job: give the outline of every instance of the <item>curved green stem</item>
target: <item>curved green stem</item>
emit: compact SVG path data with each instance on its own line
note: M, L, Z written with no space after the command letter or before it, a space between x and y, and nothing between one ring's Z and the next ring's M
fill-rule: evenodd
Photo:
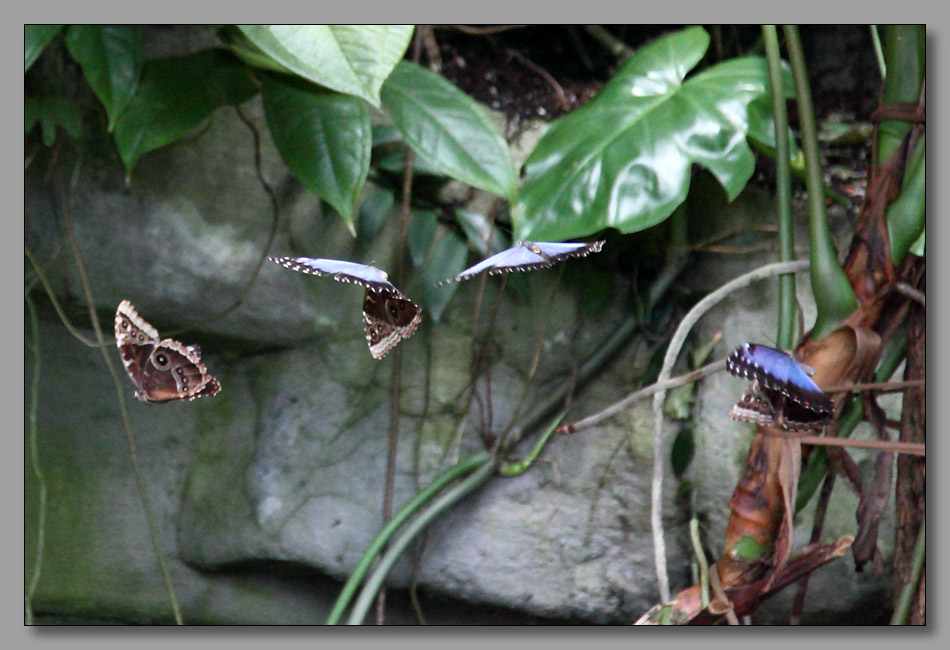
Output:
M512 477L517 476L523 473L532 466L568 411L566 409L561 411L544 432L535 444L528 456L519 462L502 464L498 470L498 474L505 477Z
M778 218L778 251L780 262L794 259L794 241L791 208L791 190L787 111L777 30L774 25L763 25L762 30L768 65L775 129L776 160L776 203ZM778 329L776 339L778 348L787 350L793 348L796 317L795 275L785 274L778 277Z
M837 252L830 236L824 202L822 178L815 120L802 47L797 28L793 25L786 25L784 31L789 58L794 80L802 135L802 147L806 162L806 183L809 209L810 269L812 289L817 309L817 316L811 338L821 339L837 327L840 322L857 308L858 303L847 277L837 260Z
M389 549L381 559L379 564L366 583L347 621L347 625L357 625L361 623L390 570L410 542L431 522L461 499L479 487L491 477L496 467L496 462L492 459L488 459L475 471L465 479L448 490L423 510L406 527L395 540Z
M47 504L47 487L39 460L37 415L39 396L39 383L41 363L41 356L38 319L34 303L27 292L25 299L30 314L33 355L33 373L30 386L29 427L29 442L31 467L36 478L38 489L36 553L32 572L25 596L26 624L31 626L34 622L32 603L41 573L45 541L45 532Z
M372 563L395 532L428 501L448 484L487 463L491 464L491 456L485 451L479 451L463 459L438 476L424 489L398 511L386 524L370 544L349 576L328 617L325 624L334 626L338 622Z

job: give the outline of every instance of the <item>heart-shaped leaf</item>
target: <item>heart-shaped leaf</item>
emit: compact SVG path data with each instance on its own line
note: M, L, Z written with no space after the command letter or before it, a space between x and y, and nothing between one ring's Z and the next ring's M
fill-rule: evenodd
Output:
M371 130L368 106L361 99L331 91L288 75L264 74L263 78L262 97L269 129L279 152L293 174L311 191L327 202L340 213L351 232L355 236L354 209L358 194L367 177L371 151Z
M256 94L257 90L245 66L223 52L208 50L189 55L148 61L144 66L138 88L125 111L115 122L114 137L128 175L138 158L183 136L198 125L220 106L240 104Z
M108 131L112 131L118 117L126 107L134 94L141 74L144 61L141 46L141 25L72 25L66 34L65 43L70 54L80 65L87 81L104 107L109 118Z
M412 35L413 27L408 25L244 25L238 28L257 47L286 69L327 88L364 99L377 108L380 104L379 91L384 81L405 53Z
M513 201L516 197L517 182L509 148L482 107L442 76L412 63L402 61L383 85L381 95L384 107L410 147L427 161L434 168L455 179Z
M665 36L640 49L589 104L551 124L525 163L525 180L515 214L517 238L557 241L590 235L610 226L626 234L645 229L667 218L687 195L692 162L702 164L720 181L731 201L753 174L754 157L746 141L749 102L768 93L769 85L765 61L756 57L728 60L686 80L686 74L701 60L709 44L709 35L699 26Z

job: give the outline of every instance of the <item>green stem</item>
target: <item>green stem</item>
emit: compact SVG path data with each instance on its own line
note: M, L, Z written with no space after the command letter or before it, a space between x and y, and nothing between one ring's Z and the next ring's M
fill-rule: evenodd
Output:
M487 463L491 465L489 453L481 450L463 459L435 478L429 485L406 504L387 522L368 547L349 576L326 621L327 626L337 624L373 561L377 558L381 550L397 530L428 501L448 484Z
M498 474L505 477L512 477L517 476L523 473L532 466L568 411L565 409L553 420L537 441L528 456L524 459L518 462L504 464L499 467Z
M411 541L438 516L450 508L457 502L487 481L492 475L496 467L496 462L490 459L483 462L481 466L464 480L444 493L423 510L406 527L394 541L365 585L347 621L348 626L361 624L373 600L396 561Z
M813 451L809 457L807 465L802 470L800 475L795 510L796 514L806 506L829 470L830 464L825 447L821 447ZM875 374L875 382L885 382L889 380L905 357L906 349L906 341L902 335L893 339L893 343L885 352ZM843 409L838 421L838 437L848 438L864 416L864 407L861 399L853 399Z
M821 339L837 327L840 322L857 308L857 301L846 275L837 260L837 252L830 236L824 202L822 176L818 146L816 125L802 46L796 25L785 25L784 32L795 86L802 137L802 147L806 163L806 182L809 210L810 268L812 289L817 309L817 317L812 333L813 340Z
M777 33L775 25L763 25L762 30L768 65L775 131L776 157L776 196L778 220L778 252L780 261L791 261L794 257L794 240L791 209L791 191L788 131L788 121L782 71L782 64ZM796 304L795 279L793 274L785 274L778 277L778 328L776 340L779 348L787 350L793 348L796 317Z
M47 505L47 487L39 460L37 415L39 396L39 383L41 364L41 355L38 319L34 303L27 292L25 299L30 314L33 355L33 373L30 386L29 427L29 439L31 467L35 475L39 491L38 498L37 529L36 551L33 569L25 597L26 625L34 624L32 603L41 573L45 542L45 529Z
M893 625L905 625L909 611L918 587L923 568L926 555L925 546L925 519L922 519L913 553L913 562L911 574L907 582L903 587L890 622Z

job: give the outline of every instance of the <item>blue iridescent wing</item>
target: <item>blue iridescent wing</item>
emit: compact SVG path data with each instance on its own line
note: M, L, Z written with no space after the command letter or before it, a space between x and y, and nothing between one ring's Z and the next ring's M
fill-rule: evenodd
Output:
M515 246L494 255L463 271L455 277L444 280L440 284L466 280L486 270L492 275L517 271L524 271L549 267L562 260L574 257L582 257L594 252L599 252L603 245L603 241L583 243L532 242L522 241Z
M734 375L758 382L765 388L780 393L805 409L821 415L829 415L833 410L834 406L832 401L810 378L811 369L781 350L758 344L747 343L735 349L727 359L727 370Z
M299 257L269 257L271 261L293 270L319 276L328 276L338 281L356 284L375 292L382 291L397 296L402 296L401 292L389 281L386 272L373 266L340 260Z

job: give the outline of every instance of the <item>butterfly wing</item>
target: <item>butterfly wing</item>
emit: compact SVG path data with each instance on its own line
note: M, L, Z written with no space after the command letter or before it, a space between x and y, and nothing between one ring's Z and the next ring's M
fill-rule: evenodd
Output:
M490 275L494 275L516 271L523 271L546 268L563 259L586 256L592 252L599 252L604 242L600 241L589 243L565 243L521 241L515 246L494 255L463 271L455 277L442 281L440 284L468 279L487 269Z
M200 360L200 350L197 345L186 346L172 339L159 340L157 330L139 315L129 301L125 300L118 305L115 321L116 342L124 367L136 387L135 397L143 402L162 402L214 395L221 389L216 379L210 376Z
M767 426L773 424L777 418L775 406L770 395L763 391L758 381L753 381L737 403L730 412L730 417L737 420L750 422L760 425Z
M320 258L292 257L269 257L270 260L285 267L300 272L320 276L328 276L338 281L356 284L376 292L383 291L399 294L398 289L388 281L388 276L385 271L373 266L346 261Z
M766 388L777 391L806 409L811 410L819 414L830 414L834 407L832 400L819 388L809 376L805 366L783 351L759 344L747 343L735 349L727 359L727 370L734 375L758 381Z
M420 308L400 293L376 292L367 289L364 294L363 317L367 343L371 354L375 359L381 359L399 342L410 337L421 322L422 313Z

